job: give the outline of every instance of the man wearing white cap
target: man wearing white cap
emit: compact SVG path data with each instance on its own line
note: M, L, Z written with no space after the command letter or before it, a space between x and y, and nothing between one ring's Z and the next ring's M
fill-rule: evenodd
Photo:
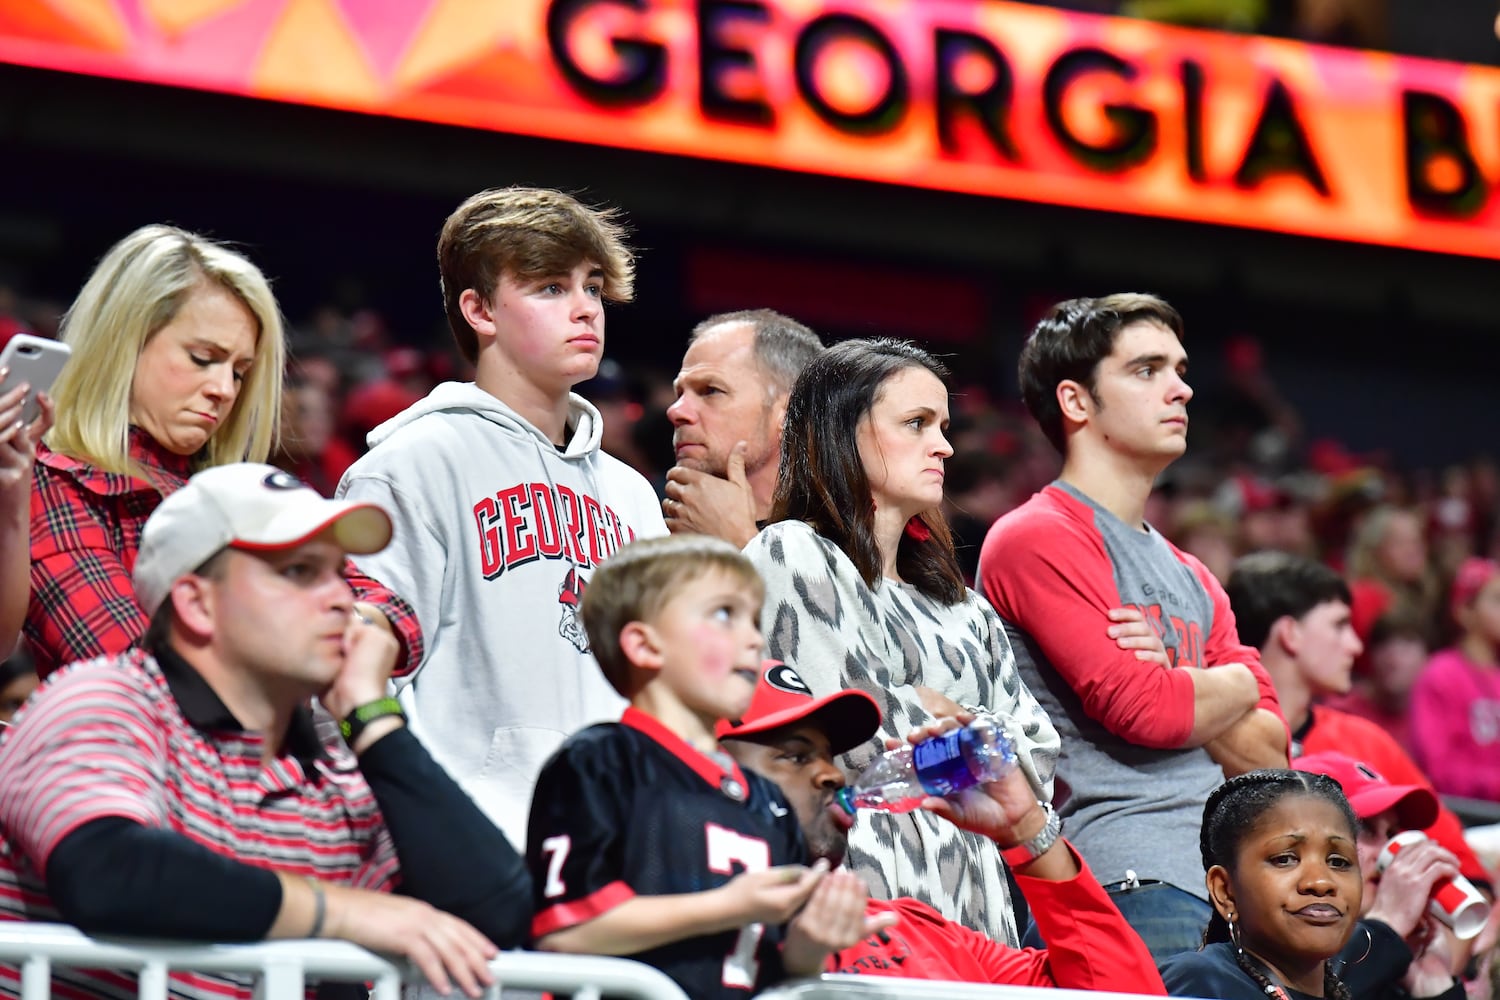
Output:
M414 739L384 688L399 651L394 637L358 618L341 571L346 554L376 553L391 540L391 518L374 504L331 501L274 467L245 463L206 469L161 504L146 524L133 574L138 596L152 621L141 647L116 657L76 663L48 678L0 742L0 918L67 921L90 933L217 941L302 937L338 938L412 959L439 991L453 984L478 997L497 946L517 946L529 925L529 882L520 857ZM249 984L229 977L173 975L173 993L190 997L250 997ZM120 974L58 971L55 980L99 994L133 988ZM347 743L319 741L307 705L314 695L338 719ZM17 969L0 967L0 992L18 989Z

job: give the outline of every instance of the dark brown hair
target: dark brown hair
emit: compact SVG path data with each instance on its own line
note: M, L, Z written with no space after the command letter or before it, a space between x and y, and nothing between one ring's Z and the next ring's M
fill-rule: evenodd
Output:
M1057 303L1039 320L1019 354L1018 379L1022 399L1046 436L1060 454L1067 454L1061 409L1057 400L1057 388L1063 380L1075 381L1084 387L1095 400L1097 365L1112 352L1119 330L1142 319L1160 324L1182 340L1184 333L1182 318L1172 306L1157 296L1140 293L1119 293L1097 298L1078 298Z
M891 339L849 340L829 348L807 364L791 390L783 426L781 458L770 521L803 520L847 554L867 585L874 587L882 575L882 560L874 533L874 504L868 477L860 457L857 434L860 422L866 419L889 378L911 368L924 368L947 385L948 371L939 361L910 342ZM918 516L931 535L921 542L904 532L899 542L896 563L901 578L928 596L950 606L966 599L966 585L954 551L951 533L941 510L936 507Z

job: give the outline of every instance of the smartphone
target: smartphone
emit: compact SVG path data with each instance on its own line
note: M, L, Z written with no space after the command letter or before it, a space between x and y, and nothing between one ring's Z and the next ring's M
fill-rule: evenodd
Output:
M0 355L0 369L9 369L0 387L0 396L21 383L29 383L30 389L24 402L21 419L24 424L29 424L40 415L40 407L36 400L37 393L49 390L71 354L70 346L61 342L24 334L14 334Z

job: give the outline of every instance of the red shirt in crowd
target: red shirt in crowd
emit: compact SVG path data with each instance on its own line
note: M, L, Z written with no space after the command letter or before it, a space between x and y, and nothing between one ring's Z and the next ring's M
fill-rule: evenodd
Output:
M1161 995L1166 992L1148 949L1124 919L1075 851L1081 872L1071 880L1058 882L1014 873L1048 948L1012 948L945 918L929 906L915 899L871 900L866 910L871 916L893 911L901 918L898 924L830 957L827 971L837 973Z

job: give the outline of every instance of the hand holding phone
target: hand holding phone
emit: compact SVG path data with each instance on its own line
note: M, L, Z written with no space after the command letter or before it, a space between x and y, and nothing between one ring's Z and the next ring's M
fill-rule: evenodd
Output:
M41 414L41 407L37 400L38 394L48 391L71 355L71 349L67 344L26 334L15 334L0 353L0 400L24 382L29 386L19 418L22 424L31 425ZM6 407L0 402L0 410Z
M16 490L29 491L31 475L37 444L53 424L53 406L49 396L42 392L32 397L28 384L21 383L0 395L0 497ZM27 398L35 398L38 409L38 417L27 424L20 419ZM0 380L4 377L5 369L0 368Z

